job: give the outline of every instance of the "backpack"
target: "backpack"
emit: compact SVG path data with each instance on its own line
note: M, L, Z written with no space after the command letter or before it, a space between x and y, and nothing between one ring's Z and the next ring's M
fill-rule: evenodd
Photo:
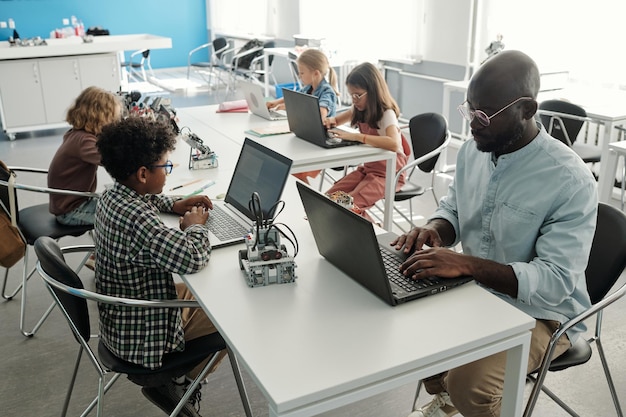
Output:
M237 63L237 69L250 69L251 64L254 59L263 55L262 49L253 53L247 54L240 57ZM236 55L240 55L246 51L264 46L263 42L257 39L252 39L242 46L239 50ZM235 61L233 58L233 66L235 65Z

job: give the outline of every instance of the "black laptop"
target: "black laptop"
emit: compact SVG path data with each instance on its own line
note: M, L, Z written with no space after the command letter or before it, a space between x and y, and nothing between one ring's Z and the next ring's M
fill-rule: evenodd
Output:
M362 142L344 140L335 137L331 134L329 134L323 123L320 110L318 97L288 89L283 89L284 100L289 128L296 136L316 145L326 148L330 148L354 145L358 145Z
M275 203L280 199L292 165L292 160L248 138L245 138L228 190L223 201L213 200L213 206L206 224L210 231L210 241L213 248L242 243L245 235L249 232L255 218L254 213L250 210L249 203L252 194L256 192L259 195L264 218L268 216Z
M389 243L397 236L392 233L376 235L372 224L361 216L334 202L324 195L298 181L297 186L319 253L331 263L350 277L392 306L423 297L439 293L471 281L471 277L453 278L455 279L432 277L415 281L402 275L398 268L408 255L394 249Z

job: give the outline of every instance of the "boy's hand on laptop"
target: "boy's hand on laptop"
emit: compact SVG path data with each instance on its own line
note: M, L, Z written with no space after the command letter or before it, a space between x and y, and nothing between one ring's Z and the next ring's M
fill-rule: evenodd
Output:
M205 195L195 195L190 197L176 201L172 207L172 211L177 214L183 215L194 207L202 207L207 210L213 208L213 205L210 199Z
M179 221L180 227L183 231L188 227L192 225L199 224L205 224L208 219L209 215L208 209L202 206L194 206L188 211L183 214Z

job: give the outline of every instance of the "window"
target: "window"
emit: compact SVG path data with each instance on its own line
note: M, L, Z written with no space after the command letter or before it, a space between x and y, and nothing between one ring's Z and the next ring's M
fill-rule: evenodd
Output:
M212 32L215 33L228 35L241 34L265 34L266 32L268 5L266 0L242 0L238 1L226 0L209 0L210 7L209 11L212 24Z
M336 54L346 59L368 60L374 62L380 59L401 59L410 60L421 56L423 19L423 0L388 0L384 2L368 0L300 0L300 33L323 38L324 49L332 56Z

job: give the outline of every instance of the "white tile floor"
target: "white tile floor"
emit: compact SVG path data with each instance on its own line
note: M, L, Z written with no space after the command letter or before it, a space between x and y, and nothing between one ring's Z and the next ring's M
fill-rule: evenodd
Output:
M0 301L0 336L0 365L0 416L59 416L77 348L59 312L54 312L37 335L30 339L23 338L18 329L20 294L13 301ZM598 358L595 354L587 365L548 376L547 383L583 416L611 416L615 415ZM15 142L0 136L0 158L11 165L47 167L52 156L61 141L62 131L43 131L36 134L19 135ZM605 313L604 347L610 363L618 392L622 394L622 402L626 404L626 355L626 326L623 321L626 311L626 301L622 300ZM243 412L229 366L221 366L203 388L202 416L242 416ZM327 416L406 416L410 410L415 384L410 384L399 389L323 414ZM162 416L162 412L144 399L138 387L126 380L120 380L107 397L106 416ZM83 357L82 370L68 415L78 415L95 393L96 385L95 373ZM189 91L162 92L170 97L174 107L180 107L210 104L223 100L219 93L210 95L205 91L195 92ZM37 314L41 314L51 300L36 277L31 280L28 290L29 308L28 322L32 323ZM266 401L252 381L246 377L255 416L268 416ZM535 416L551 417L566 416L563 411L542 395L535 411ZM423 196L414 205L414 212L419 216L427 216L434 209L434 200L429 196ZM9 271L9 289L14 288L21 273L21 263ZM157 71L158 78L180 78L185 70ZM41 195L19 197L23 207L41 201ZM89 242L87 238L62 240L66 244ZM84 272L86 284L90 281L89 272ZM419 319L413 330L419 335ZM446 326L442 323L441 331L446 332ZM0 267L0 277L5 273Z

